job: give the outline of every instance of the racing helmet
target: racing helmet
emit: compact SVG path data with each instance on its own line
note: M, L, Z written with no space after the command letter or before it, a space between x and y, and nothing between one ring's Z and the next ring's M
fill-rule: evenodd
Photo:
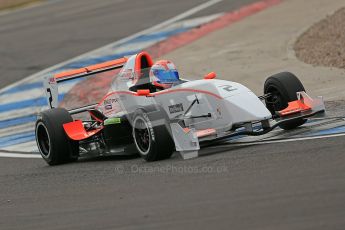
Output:
M175 65L170 61L166 60L159 60L151 67L150 74L150 80L153 85L159 88L166 89L171 87L175 84L179 82L179 75Z

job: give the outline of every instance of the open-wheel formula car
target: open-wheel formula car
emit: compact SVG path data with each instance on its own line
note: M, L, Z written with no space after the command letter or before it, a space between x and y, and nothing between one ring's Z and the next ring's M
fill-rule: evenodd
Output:
M75 161L84 154L140 154L147 162L169 158L174 151L178 151L184 159L197 157L199 149L205 145L219 142L235 136L244 135L262 135L269 132L278 126L283 129L293 129L304 124L308 118L325 111L322 97L312 98L306 94L304 87L296 76L288 72L278 73L266 79L263 96L257 96L250 90L241 84L229 81L217 79L215 73L207 74L203 79L191 81L180 79L175 69L168 68L170 63L159 62L165 68L157 70L153 68L154 64L149 54L143 52L127 58L123 58L46 77L44 84L46 94L50 109L42 112L38 115L35 129L37 145L42 156L48 164L53 165ZM86 103L73 108L62 108L66 103L59 103L58 84L77 81L75 88L79 86L78 96L71 91L64 99L69 98L77 102ZM84 102L85 97L92 98L96 97L94 86L103 82L104 96L96 102ZM97 80L99 75L107 75L111 77L111 81ZM166 77L164 81L154 77L155 72ZM85 91L80 94L80 88Z

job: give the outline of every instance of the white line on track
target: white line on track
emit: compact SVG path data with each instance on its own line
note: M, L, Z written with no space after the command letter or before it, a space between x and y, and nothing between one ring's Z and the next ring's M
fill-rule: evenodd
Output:
M183 28L188 28L188 27L192 28L209 22L223 15L223 13L217 13L219 14L215 14L207 16L195 18L194 19L184 20L179 22L173 23L170 25L159 30L157 33L162 33L174 30L174 29ZM161 41L166 39L166 37L160 37L156 39L150 39L146 41L139 42L129 43L124 44L118 47L116 47L116 53L123 53L130 50L137 50L139 46L140 47L148 47ZM95 57L96 56L100 54L95 53ZM109 55L111 54L110 52Z
M2 151L6 153L22 153L23 151L23 154L38 153L38 148L35 140L33 141L31 141L22 143L15 145L10 146L2 148L0 151L1 154L1 150Z
M7 94L0 95L0 102L3 103L5 102L6 104L10 103L14 103L18 102L18 99L24 100L29 99L33 99L43 97L45 97L44 92L42 88L33 88L33 89L21 91L15 93ZM59 85L59 94L66 93L70 91L78 82L74 81L75 82L69 82Z
M47 1L41 2L41 1L29 3L23 6L7 9L2 10L0 13L0 17L9 14L18 13L24 11L41 6L47 5L50 4L54 4L63 0L49 0Z
M243 146L262 145L267 144L282 143L298 141L313 140L317 139L330 138L336 137L345 136L345 133L339 133L337 134L332 134L316 136L305 137L291 138L283 139L271 140L267 140L250 142L232 143L224 144L210 147L210 148L229 147L234 146L232 147Z
M336 137L345 136L345 133L341 133L339 134L324 135L320 136L308 137L292 138L281 140L276 140L262 141L243 143L229 143L229 144L213 146L209 147L210 148L234 147L243 146L248 146L259 145L268 144L281 143L297 141L311 140L327 138L331 138ZM0 157L4 157L23 158L40 158L42 157L38 154L30 154L10 153L1 153L0 151Z
M0 153L0 157L15 158L36 158L34 159L42 158L41 155L37 154L28 154L12 153Z
M8 136L16 134L18 134L18 130L20 130L23 134L23 132L34 131L35 122L30 122L22 124L14 126L13 128L13 126L1 129L0 130L0 136Z
M11 120L25 116L35 115L39 113L40 111L48 108L48 106L32 106L30 107L21 109L13 110L6 112L0 113L0 121L5 121L3 120L11 119ZM0 134L2 131L3 130L0 130ZM11 126L12 128L14 127L12 126Z

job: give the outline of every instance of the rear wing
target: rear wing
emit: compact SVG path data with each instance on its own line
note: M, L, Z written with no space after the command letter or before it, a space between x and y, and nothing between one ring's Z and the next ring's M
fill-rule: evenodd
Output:
M52 76L48 76L44 78L44 90L48 105L51 108L58 108L58 99L59 93L58 88L58 84L67 81L80 78L83 78L91 75L108 71L122 68L127 61L127 58L122 58L98 64L85 67L64 72L56 74ZM83 108L73 109L74 110L82 110L88 107L94 107L94 105L87 105Z

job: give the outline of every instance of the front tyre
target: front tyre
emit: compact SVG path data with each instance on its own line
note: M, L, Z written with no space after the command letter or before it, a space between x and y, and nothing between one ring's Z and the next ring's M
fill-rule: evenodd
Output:
M297 92L306 91L300 80L293 74L289 72L283 72L274 75L266 79L264 86L264 94L270 94L271 96L266 99L266 106L273 116L277 111L283 110L288 107L288 103L297 100ZM287 130L293 129L302 125L306 122L306 119L298 118L300 119L294 119L288 122L282 124L278 126L281 128Z
M52 109L41 112L35 126L35 133L37 145L40 153L43 159L50 165L57 165L75 161L78 159L79 153L79 143L68 138L63 128L63 124L74 121L69 113L65 109L59 108Z
M141 110L139 110L134 114L133 119L132 132L135 146L141 157L147 161L155 161L170 158L174 150L174 143L165 125L163 124L153 125L151 120L148 114Z

